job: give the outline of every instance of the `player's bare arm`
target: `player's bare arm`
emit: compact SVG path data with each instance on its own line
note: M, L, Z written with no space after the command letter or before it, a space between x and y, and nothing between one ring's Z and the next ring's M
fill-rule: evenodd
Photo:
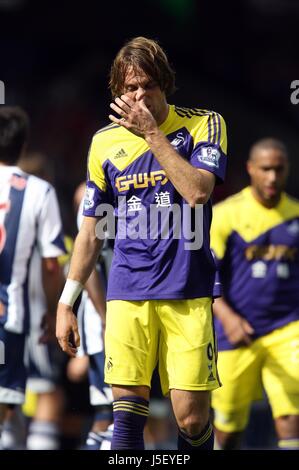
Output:
M85 288L87 291L88 295L92 302L97 312L101 318L102 327L102 331L101 336L104 344L106 324L106 296L104 287L103 282L100 277L99 272L94 268L90 276L85 284Z
M76 239L66 286L58 304L56 326L56 336L63 351L73 357L76 355L77 348L80 344L77 321L72 309L74 303L79 294L90 275L94 267L103 242L96 237L96 225L99 219L91 217L84 217L79 233Z
M254 332L254 330L248 322L247 320L242 317L229 306L223 298L219 298L214 301L213 307L213 311L215 315L220 321L223 325L224 331L229 341L233 345L249 345L252 341L252 335Z
M200 169L196 169L179 155L169 142L163 132L159 129L158 124L145 103L143 98L135 101L130 98L126 95L122 95L121 98L116 98L115 103L111 103L110 107L122 117L118 118L112 115L109 116L110 120L124 127L129 131L140 137L144 138L175 188L181 194L191 207L195 207L196 204L205 204L209 199L214 187L215 181L215 177L211 172Z
M42 343L55 339L55 319L57 303L63 287L64 279L62 269L57 258L42 258L42 280L46 301L47 309L42 320L43 333L39 341Z
M51 313L55 312L59 296L63 287L64 279L62 269L59 263L57 258L42 258L42 275L43 285L45 293L47 304L47 310Z
M106 321L106 298L105 291L102 280L101 280L99 272L95 269L93 269L91 274L85 284L85 289L86 289L91 300L96 310L101 317L102 325L105 325Z

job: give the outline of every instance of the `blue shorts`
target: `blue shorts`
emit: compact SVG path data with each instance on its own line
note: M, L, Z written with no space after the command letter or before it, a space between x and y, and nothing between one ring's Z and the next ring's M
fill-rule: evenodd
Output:
M104 382L104 366L105 356L104 352L100 352L89 356L90 364L88 373L89 377L90 391L90 401L91 405L96 406L107 405L111 405L113 400L112 391L111 387Z
M24 334L18 334L10 332L4 329L3 325L0 325L0 403L13 404L22 404L25 398L26 372L26 368L24 362L25 336Z

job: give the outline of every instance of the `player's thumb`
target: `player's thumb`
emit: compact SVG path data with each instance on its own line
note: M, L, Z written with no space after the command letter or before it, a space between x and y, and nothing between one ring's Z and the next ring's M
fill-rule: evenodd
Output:
M148 109L146 105L144 100L144 96L141 96L140 98L135 101L138 101L140 108L144 110L148 110Z
M77 328L74 328L73 331L74 339L74 343L76 347L79 347L80 345L80 337L79 332Z
M243 327L244 331L248 334L253 334L255 330L253 328L245 319L243 322Z

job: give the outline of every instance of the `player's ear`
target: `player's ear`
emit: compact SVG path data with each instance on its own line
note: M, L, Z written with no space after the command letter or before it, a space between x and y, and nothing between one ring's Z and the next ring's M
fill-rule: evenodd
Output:
M247 160L246 165L247 171L250 176L252 175L253 167L253 162L251 160Z

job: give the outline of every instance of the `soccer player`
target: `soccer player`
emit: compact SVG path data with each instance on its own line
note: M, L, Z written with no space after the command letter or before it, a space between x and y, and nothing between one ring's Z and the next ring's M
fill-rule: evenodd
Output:
M168 104L167 98L174 90L174 75L165 53L157 42L143 37L137 37L128 42L118 53L111 68L110 85L114 101L110 106L116 115L109 115L112 124L99 130L93 138L89 153L87 187L84 208L84 219L76 241L68 278L58 306L56 334L63 350L74 357L79 343L79 338L76 319L72 311L72 306L94 266L102 243L100 239L102 209L107 212L113 205L117 219L117 234L108 284L105 347L105 381L113 386L114 430L111 449L144 449L143 430L148 414L151 377L158 359L163 393L170 395L179 430L178 445L179 450L213 449L213 430L209 421L210 391L219 386L216 362L211 305L215 275L215 264L210 250L209 233L211 218L211 206L210 197L216 181L224 178L226 162L226 133L224 119L215 112L199 109L184 108Z
M54 450L60 448L60 421L63 408L63 392L61 386L64 358L55 338L53 325L55 320L53 313L47 311L47 300L44 293L42 278L42 259L37 245L32 254L28 279L29 283L29 293L30 327L27 342L26 364L28 375L26 387L28 391L36 394L36 411L34 417L30 422L27 443L27 450ZM37 152L27 152L18 162L18 166L27 173L43 179L51 183L53 182L53 169L50 162L44 154ZM52 223L59 225L62 232L62 223L58 209L52 212ZM60 288L55 295L59 296L63 283L63 272L61 266L56 275L61 277ZM60 256L65 255L66 251L61 236L60 245ZM51 300L55 305L55 299Z
M219 263L220 275L223 286L223 297L216 300L214 306L219 349L218 367L223 387L212 393L212 404L215 411L215 425L218 444L224 449L235 449L240 446L242 433L246 427L252 401L261 397L261 386L265 389L271 406L280 448L299 449L299 253L299 202L284 192L289 167L286 146L274 138L266 138L255 143L250 150L247 167L251 180L250 186L215 206L211 234L211 244Z
M26 378L26 371L24 363L24 350L25 336L29 329L30 309L29 286L29 274L34 250L38 250L41 261L41 272L47 312L53 315L57 300L61 291L61 276L57 258L62 252L61 225L57 200L54 188L48 183L21 170L16 163L24 152L28 138L29 122L27 115L20 107L0 107L0 345L1 349L0 366L0 427L2 424L7 406L23 404Z

